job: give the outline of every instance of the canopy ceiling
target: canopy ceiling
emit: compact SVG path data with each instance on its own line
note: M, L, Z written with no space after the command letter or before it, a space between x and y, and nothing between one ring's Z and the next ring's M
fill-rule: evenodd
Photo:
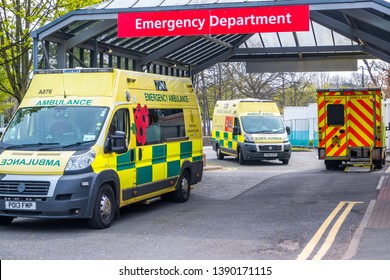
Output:
M351 60L376 58L390 63L390 2L381 0L366 1L362 0L318 0L306 1L302 0L268 1L204 0L115 0L71 12L33 32L34 48L34 69L86 67L113 67L166 74L177 76L191 76L220 62L238 61L249 63L271 63L277 65L281 62L293 63L298 62ZM291 5L309 5L310 15L310 30L302 32L279 32L247 34L153 37L121 38L117 36L118 27L117 23L118 13L205 9L255 7L289 6Z

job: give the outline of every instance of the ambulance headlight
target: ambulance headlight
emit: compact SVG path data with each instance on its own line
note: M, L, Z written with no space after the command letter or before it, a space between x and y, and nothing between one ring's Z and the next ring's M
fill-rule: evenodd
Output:
M91 149L86 152L82 154L77 154L72 156L69 160L65 169L66 170L70 171L71 170L78 170L83 169L88 167L92 164L95 159L96 155L95 150Z
M248 133L244 133L244 141L247 142L254 143L254 140L252 135Z

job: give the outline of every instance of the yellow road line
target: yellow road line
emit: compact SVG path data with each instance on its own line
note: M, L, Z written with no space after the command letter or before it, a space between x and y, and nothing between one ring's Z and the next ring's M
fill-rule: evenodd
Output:
M345 202L340 202L338 205L327 218L310 241L309 242L301 253L298 257L297 260L306 260L310 255L321 238L327 228L337 214L341 209L344 206Z
M313 251L316 246L335 217L340 211L344 206L347 202L349 204L333 227L324 245L320 249L321 253L317 253L315 257L320 258L325 254L332 244L337 233L341 225L352 208L356 203L363 203L361 202L351 202L341 201L327 218L312 238L298 257L297 260L304 260L308 259L310 255Z
M348 205L335 223L329 233L324 243L320 249L317 253L313 258L313 260L320 260L326 253L333 243L336 236L342 224L345 220L347 216L350 212L355 204L359 203L363 203L361 202L348 202Z

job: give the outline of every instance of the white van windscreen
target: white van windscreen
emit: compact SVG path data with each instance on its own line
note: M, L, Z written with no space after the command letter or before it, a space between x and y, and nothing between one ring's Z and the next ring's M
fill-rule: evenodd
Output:
M259 133L273 134L282 133L285 131L284 124L281 117L279 116L266 116L260 115L262 116L255 115L257 116L245 116L241 117L242 127L243 125L243 130L248 133L254 134Z

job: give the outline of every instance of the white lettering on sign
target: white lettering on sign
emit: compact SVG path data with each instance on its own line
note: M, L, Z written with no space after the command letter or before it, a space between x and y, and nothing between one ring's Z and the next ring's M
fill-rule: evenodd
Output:
M205 19L196 18L194 19L183 19L171 20L173 19L167 20L148 20L136 19L135 24L135 28L140 30L142 29L146 30L151 29L166 29L169 31L173 31L177 28L195 28L198 30L202 30L204 26L205 22Z
M223 26L229 29L234 26L260 25L269 24L273 25L276 24L290 24L292 23L291 19L291 15L288 13L284 15L272 16L274 15L268 16L255 16L253 15L245 17L229 17L227 18L215 16L210 16L210 26L212 27L219 26Z
M118 13L118 37L142 37L165 36L188 36L218 34L247 34L261 32L278 32L301 31L310 31L309 5L302 5L294 6L258 7L232 8L224 8L172 11L140 12Z

